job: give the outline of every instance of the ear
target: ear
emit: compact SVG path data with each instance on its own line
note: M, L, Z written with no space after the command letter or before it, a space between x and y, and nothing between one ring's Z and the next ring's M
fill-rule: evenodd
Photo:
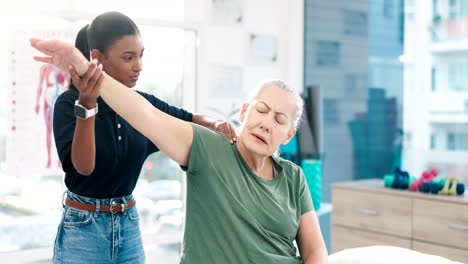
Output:
M239 117L240 122L244 122L245 117L249 104L245 103L242 106L240 113L240 119Z
M281 145L285 145L289 143L289 141L293 138L296 133L297 130L295 129L291 129L288 133L288 135L286 139L282 141L284 142L281 143Z
M103 55L99 50L95 49L94 48L91 52L91 60L96 59L100 62L102 60L103 56Z

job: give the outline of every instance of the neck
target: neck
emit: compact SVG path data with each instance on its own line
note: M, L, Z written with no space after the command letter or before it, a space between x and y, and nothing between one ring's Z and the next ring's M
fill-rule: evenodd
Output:
M237 145L239 152L243 158L249 166L254 172L254 173L263 178L268 179L273 179L273 174L271 157L267 156L259 155L247 150L245 146L240 139L239 141L238 139Z

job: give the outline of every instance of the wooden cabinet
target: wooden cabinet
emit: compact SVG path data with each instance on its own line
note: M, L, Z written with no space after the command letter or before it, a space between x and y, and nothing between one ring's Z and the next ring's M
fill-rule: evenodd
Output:
M348 248L377 245L384 245L395 246L412 249L425 253L442 256L457 261L468 263L468 195L460 196L447 196L427 194L384 188L383 180L366 180L332 184L332 201L333 205L332 222L332 251L336 252Z
M341 251L341 250L349 248L362 247L377 245L386 245L399 247L406 248L411 248L412 240L395 236L390 236L382 233L376 232L368 231L361 229L341 226L339 225L332 225L332 242L333 252Z

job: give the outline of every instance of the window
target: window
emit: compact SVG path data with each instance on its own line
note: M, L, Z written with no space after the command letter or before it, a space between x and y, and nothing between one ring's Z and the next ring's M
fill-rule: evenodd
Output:
M33 51L29 48L28 39L31 35L46 38L57 38L73 42L77 32L87 21L70 20L69 17L80 16L80 11L89 11L88 1L68 1L55 1L55 8L46 16L38 16L32 20L27 18L28 10L13 2L0 4L0 8L9 8L18 14L4 27L0 27L1 38L0 43L0 142L0 231L0 252L22 251L31 249L44 248L50 261L51 251L61 214L62 195L65 190L62 171L56 155L53 141L48 145L46 138L51 133L46 128L43 111L45 101L56 96L66 88L64 83L43 89L37 89L38 71L40 64L32 62ZM94 1L93 5L107 9L111 3L117 9L127 7L123 12L131 17L134 14L145 44L144 66L137 88L153 94L172 105L192 110L194 106L196 45L196 32L168 23L162 23L158 20L174 21L183 19L183 1L164 2L165 16L156 21L154 8L144 9L135 4L135 10L128 9L128 1ZM144 165L134 194L138 201L141 231L148 262L155 259L164 263L176 263L179 256L182 233L184 177L180 167L160 152L149 157ZM40 98L40 111L35 112L36 98ZM50 148L51 161L49 166L47 158L47 148ZM49 76L52 83L59 84L53 76ZM32 6L36 6L37 1L30 1ZM43 12L42 4L36 8ZM61 12L65 8L69 8L67 12ZM155 235L162 239L154 239Z
M407 20L413 20L414 18L414 0L408 0L404 2L404 15L403 17ZM434 0L432 1L436 1L438 0Z
M464 62L460 62L462 63L453 63L449 64L449 73L448 78L449 82L448 85L449 89L455 91L459 91L468 90L467 83L468 85L468 64Z
M457 0L449 0L449 19L453 19L457 18L458 13L457 6Z
M322 186L322 201L329 202L331 195L331 182L370 178L382 178L385 173L392 173L393 168L401 164L403 138L407 138L410 131L401 132L403 128L403 65L397 58L403 54L403 44L404 14L411 18L416 11L415 1L391 0L353 1L351 6L337 0L331 5L329 1L315 0L305 0L304 87L315 85L320 86L320 94L323 99L323 115L321 125L323 132L323 148L324 152ZM329 231L325 227L323 231L326 243L329 243Z
M436 147L436 138L435 134L431 134L430 139L430 149L435 149Z
M468 134L459 133L453 132L448 132L447 135L447 144L446 148L447 150L458 151L468 151Z
M340 120L340 103L338 99L325 99L323 104L324 108L324 122L328 124L339 124Z
M338 66L340 65L341 57L340 50L341 44L338 42L322 41L318 41L317 43L316 60L316 64L320 66Z
M365 12L347 9L343 9L342 14L343 28L344 28L343 32L345 35L361 37L366 37L368 33L368 16Z
M384 0L383 3L383 15L385 18L389 18L389 19L393 17L394 8L393 5L393 0Z

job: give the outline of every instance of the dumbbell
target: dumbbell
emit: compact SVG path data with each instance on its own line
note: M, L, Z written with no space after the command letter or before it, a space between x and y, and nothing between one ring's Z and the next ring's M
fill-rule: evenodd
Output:
M432 171L425 171L423 172L421 177L415 182L410 185L410 189L413 191L415 191L420 190L423 184L423 182L427 182L429 183L438 175L438 171L435 169L430 170Z
M443 187L445 183L445 179L441 178L443 179L433 179L432 182L423 182L423 183L420 189L421 192L426 193L438 194L439 192Z
M407 189L410 184L416 181L416 178L414 177L409 177L401 176L401 174L398 178L397 183L394 184L395 180L397 177L393 174L388 174L384 176L384 186L388 188L403 189Z
M412 181L411 180L408 172L406 171L401 170L400 168L396 168L394 171L394 176L395 176L394 180L392 184L392 188L399 189L408 189Z
M424 182L422 187L421 190L422 192L427 193L437 194L445 187L443 186L448 186L447 189L449 191L443 192L443 194L450 195L460 195L464 194L465 189L465 185L461 183L456 183L456 187L452 187L454 182L451 180L447 182L447 180L443 179L442 179L438 181L434 180L430 183Z

